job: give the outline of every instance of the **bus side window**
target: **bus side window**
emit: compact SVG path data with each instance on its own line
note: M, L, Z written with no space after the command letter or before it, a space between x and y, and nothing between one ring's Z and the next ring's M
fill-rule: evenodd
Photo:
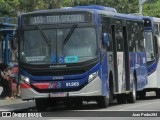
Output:
M158 42L157 44L158 40L158 36L155 35L153 40L154 40L155 51L156 57L157 59L159 55L158 51L159 53L158 48Z
M137 49L140 51L144 51L144 44L145 40L144 42L143 29L143 25L142 27L143 24L139 22L138 24L137 33L137 38L138 36L137 41L138 39Z
M158 31L159 29L158 33L158 36L160 36L160 22L158 25Z
M99 31L98 35L99 33L100 44L100 48L103 49L103 45L104 47L103 42L102 38L103 39L102 37L103 27L101 23L99 25Z
M158 30L158 24L154 24L154 33L155 35L159 35Z
M103 26L102 31L103 33L107 33L108 35L108 42L107 46L103 46L108 50L106 51L112 51L112 44L111 33L110 24L111 18L103 17Z
M133 26L131 21L127 21L127 27L128 33L129 47L129 51L131 52L135 51L135 40L134 39L135 35L133 31Z
M140 28L138 22L134 22L133 28L133 32L135 36L134 39L134 40L136 43L136 51L141 52L139 51L143 51L143 48L142 43L144 39L142 39L141 34L144 34L140 32L143 32L139 30L141 29Z
M112 34L113 34L115 33L112 33L111 26L112 25L116 24L115 23L115 19L113 18L103 17L103 21L104 25L103 28L103 32L108 34L108 42L107 46L104 47L108 50L106 51L112 51L113 49L113 45L112 41L113 37L112 39Z
M123 31L122 26L117 25L116 28L116 35L117 47L117 51L123 51Z

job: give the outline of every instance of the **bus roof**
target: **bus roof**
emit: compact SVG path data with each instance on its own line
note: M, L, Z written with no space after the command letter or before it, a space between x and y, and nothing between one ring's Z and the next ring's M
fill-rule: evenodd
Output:
M107 17L111 17L116 18L128 20L141 21L143 20L141 16L137 16L129 14L115 13L107 11L101 11L97 10L99 14L106 15Z
M43 10L35 11L21 14L23 15L32 14L39 13L43 13L41 14L47 13L60 12L67 12L80 11L89 11L85 9L80 9L76 8L78 9L74 8L68 8L67 11L64 7L64 9L55 9ZM90 11L91 11L91 10L90 9ZM93 10L92 9L92 11L93 11Z
M143 16L141 17L149 20L153 22L154 23L160 23L160 18L148 16Z
M89 11L100 10L104 11L115 12L116 14L117 10L115 8L102 6L96 5L91 5L89 6L80 6L70 7L66 7L58 9L54 9L44 10L35 11L27 13L23 13L22 15L30 14L41 13L58 12L65 12L69 11L67 12L78 11Z
M44 14L42 13L58 12L69 12L78 11L76 12L81 11L87 11L92 12L96 11L98 14L105 15L109 17L124 19L129 20L139 21L143 20L141 16L137 16L129 14L125 14L117 13L116 9L114 8L101 6L95 5L91 5L93 6L79 6L63 8L59 9L55 9L45 10L35 11L23 14L24 15L31 14L40 13Z
M96 5L91 5L89 6L76 6L72 8L76 8L85 9L90 9L101 10L113 12L117 13L117 10L115 8L102 6Z
M152 20L153 20L153 17L149 16L142 16L142 18L146 18Z
M160 23L160 18L152 17L154 22L156 23Z
M118 13L114 15L116 16L114 17L119 18L123 18L127 20L129 20L142 21L143 20L141 16L137 16L129 14L124 14Z

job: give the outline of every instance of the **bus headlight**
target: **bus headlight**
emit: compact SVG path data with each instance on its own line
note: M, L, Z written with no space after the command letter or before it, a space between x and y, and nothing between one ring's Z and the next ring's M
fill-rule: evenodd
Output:
M23 81L28 84L30 84L30 82L29 78L22 75L20 77L22 81Z
M95 73L90 74L88 80L88 82L90 82L98 76L98 72L93 72Z

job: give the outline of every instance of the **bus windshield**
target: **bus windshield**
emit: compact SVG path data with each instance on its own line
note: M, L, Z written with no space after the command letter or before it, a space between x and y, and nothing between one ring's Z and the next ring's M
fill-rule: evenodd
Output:
M41 29L25 30L23 34L23 39L21 40L20 49L20 58L22 62L30 64L49 64L51 63L58 64L75 63L87 61L92 59L96 57L97 55L97 48L96 35L95 28L93 27L86 27L80 28L76 27L75 29L74 27L74 31L70 32L72 28L45 29ZM67 41L65 41L67 36L69 35L70 33L70 37L68 37ZM46 35L45 36L44 38L42 34ZM50 45L49 47L48 43L49 41ZM47 43L45 39L47 39Z
M146 31L145 30L144 35L146 46L145 50L146 49L147 60L148 62L153 60L154 58L154 52L153 43L153 39L152 32L150 31Z

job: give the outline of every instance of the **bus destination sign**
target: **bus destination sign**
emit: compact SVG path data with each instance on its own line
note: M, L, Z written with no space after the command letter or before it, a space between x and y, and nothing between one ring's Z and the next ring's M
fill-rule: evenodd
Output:
M50 24L65 23L73 23L82 22L86 22L90 21L90 14L80 13L75 14L71 13L73 14L58 14L50 15L52 14L46 15L39 15L39 14L31 16L27 16L23 18L23 24L28 25L44 24Z

